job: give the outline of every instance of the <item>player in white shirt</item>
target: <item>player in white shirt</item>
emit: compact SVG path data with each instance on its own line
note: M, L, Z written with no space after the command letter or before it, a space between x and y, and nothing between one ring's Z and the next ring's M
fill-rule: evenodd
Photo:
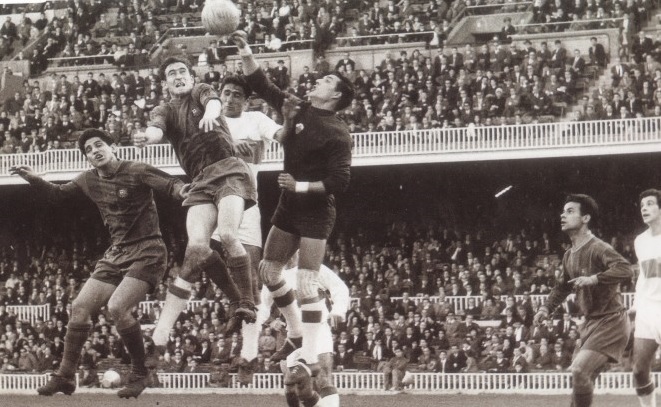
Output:
M242 76L229 75L224 78L220 88L220 98L222 106L222 113L235 143L235 147L241 158L247 162L252 171L256 186L259 166L269 142L280 140L282 127L261 112L245 111L251 90ZM251 259L251 271L253 292L255 303L258 306L260 297L258 267L262 257L262 242L261 217L258 205L254 206L244 212L238 231L238 237ZM228 332L235 330L242 322L243 345L241 351L242 360L239 366L239 381L244 384L251 382L258 352L258 340L261 327L268 317L258 318L254 324L232 318L227 327ZM231 302L237 303L240 290L236 287L244 282L239 278L232 278L225 273L225 279L219 285L227 295ZM300 335L300 315L300 311L294 300L294 295L290 294L290 301L288 321L295 333ZM212 237L212 249L222 252L219 236L216 231Z
M661 210L659 206L661 202L661 191L654 189L649 189L640 194L640 208L643 222L649 227L635 239L635 252L639 262L639 272L636 288L634 305L630 308L630 313L635 314L635 325L633 351L633 377L641 407L656 406L655 386L650 374L651 364L654 359L655 353L661 341L661 321L658 317L661 313Z
M299 406L299 398L305 406L332 407L339 407L339 397L332 381L333 355L333 342L331 328L344 321L350 304L350 296L348 286L330 269L322 264L319 275L319 281L321 289L328 292L331 308L322 318L321 330L318 346L320 371L315 380L319 393L315 392L314 389L293 385L286 385L285 390L287 402L290 407ZM261 302L259 306L257 319L268 317L273 301L273 296L267 288L263 286L262 291ZM295 365L300 357L300 347L288 356L286 362L280 363L286 380L290 368ZM298 267L285 269L282 276L295 290L297 282L296 275ZM289 264L297 264L297 256L295 255Z

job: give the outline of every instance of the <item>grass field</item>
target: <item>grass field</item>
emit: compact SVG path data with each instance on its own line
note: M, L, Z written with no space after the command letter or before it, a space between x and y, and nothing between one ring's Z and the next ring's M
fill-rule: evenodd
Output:
M0 395L0 407L109 407L113 406L124 407L258 407L266 406L271 407L287 406L283 396L273 395L228 395L222 394L190 395L144 394L138 399L123 400L118 398L113 394L75 394L71 396L58 395L51 397ZM482 407L565 407L569 405L569 395L548 396L528 395L442 395L387 394L381 395L341 395L341 407L360 407L367 406L390 407L467 407L471 406ZM625 396L611 396L601 395L595 397L594 407L611 407L638 406L637 398L634 394Z

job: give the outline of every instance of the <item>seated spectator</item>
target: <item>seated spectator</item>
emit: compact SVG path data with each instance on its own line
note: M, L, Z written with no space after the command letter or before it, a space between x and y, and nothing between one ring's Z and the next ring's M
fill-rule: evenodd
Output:
M392 357L384 368L384 385L386 390L400 391L403 389L402 380L407 370L409 360L405 357L402 349L397 347L394 351L394 356Z

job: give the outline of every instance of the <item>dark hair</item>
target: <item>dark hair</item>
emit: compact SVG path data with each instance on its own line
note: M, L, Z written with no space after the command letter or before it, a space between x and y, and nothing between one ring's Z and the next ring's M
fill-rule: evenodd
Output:
M77 141L78 147L82 154L85 155L85 143L90 139L96 137L100 138L104 142L109 145L115 144L115 141L108 132L101 130L93 128L89 128L82 131L79 136Z
M340 79L336 86L336 90L341 92L342 95L335 105L335 111L340 111L344 109L350 105L355 95L354 87L351 81L347 78L340 74L337 71L334 75Z
M221 92L227 84L232 84L240 87L243 89L246 99L252 94L252 90L243 76L230 74L226 76L223 80L220 87Z
M182 58L174 56L175 57L168 57L159 67L158 73L162 80L166 80L166 75L165 71L169 65L176 63L180 63L184 64L187 68L190 74L193 75L193 69L191 64L189 60Z
M655 197L657 201L657 205L661 206L661 191L657 189L651 188L653 189L648 189L640 193L639 197L639 201L641 201L645 198L651 196Z
M588 226L592 225L595 223L598 216L599 210L597 202L591 197L585 194L568 194L565 200L565 204L571 202L580 204L580 210L581 216L590 215L591 219L588 223Z

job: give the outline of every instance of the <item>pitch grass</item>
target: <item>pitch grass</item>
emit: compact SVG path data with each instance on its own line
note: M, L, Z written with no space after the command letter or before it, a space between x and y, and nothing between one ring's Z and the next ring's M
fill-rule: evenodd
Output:
M137 399L123 400L112 394L75 394L71 396L58 395L51 397L4 395L0 393L0 407L169 407L286 407L284 396L276 395L230 395L218 394L196 395L143 394ZM382 395L341 395L341 407L472 407L565 407L570 404L569 395L538 396L534 395L430 395L390 394L386 392ZM637 406L638 402L635 394L624 396L601 395L595 397L594 407L614 407Z

